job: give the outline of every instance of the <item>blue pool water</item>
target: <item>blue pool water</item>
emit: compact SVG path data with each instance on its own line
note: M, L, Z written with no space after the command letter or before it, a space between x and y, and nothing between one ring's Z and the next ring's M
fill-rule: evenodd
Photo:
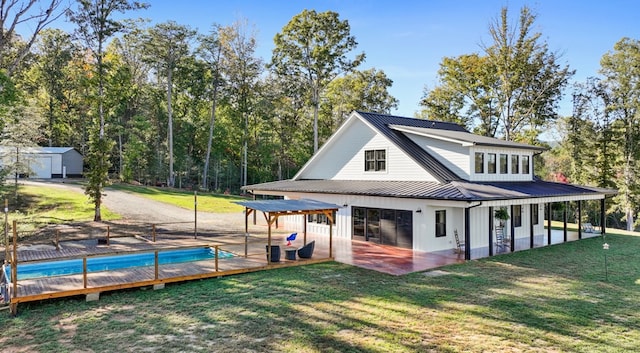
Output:
M66 275L81 274L83 270L83 263L82 259L74 259L70 260L65 260L31 263L26 263L18 264L17 273L18 280ZM153 266L155 259L154 253L143 253L141 254L129 254L87 258L87 272L95 272L147 266ZM193 249L160 251L158 255L158 260L159 264L170 264L215 259L215 249L206 247ZM219 258L226 258L233 257L232 253L222 251L218 251ZM10 267L8 264L5 268L7 278L10 278Z

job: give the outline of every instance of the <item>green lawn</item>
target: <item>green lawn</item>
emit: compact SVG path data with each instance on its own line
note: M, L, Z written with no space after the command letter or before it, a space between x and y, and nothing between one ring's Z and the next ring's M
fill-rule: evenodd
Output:
M110 188L134 193L147 198L162 202L169 203L182 208L193 210L195 205L194 191L185 191L174 189L140 186L136 186L125 184L113 184ZM245 208L232 202L247 199L236 196L224 195L205 193L198 193L197 198L197 205L198 211L220 213L233 213L243 211Z
M612 247L607 251L608 281L605 277L603 238L594 238L444 267L445 275L432 277L419 273L396 277L337 263L304 266L170 285L162 290L135 290L103 293L99 301L87 303L81 298L20 305L19 317L0 321L0 345L10 351L100 352L133 351L171 352L180 351L209 352L477 352L635 352L640 345L640 237L625 235L608 235L606 241Z
M33 231L47 224L60 224L64 223L88 221L93 220L94 216L94 207L86 195L82 193L72 192L61 188L42 186L20 185L18 190L19 198L19 203L12 202L9 207L10 211L8 216L9 222L16 220L20 231ZM120 216L111 212L103 207L101 213L103 220L110 220L119 219Z

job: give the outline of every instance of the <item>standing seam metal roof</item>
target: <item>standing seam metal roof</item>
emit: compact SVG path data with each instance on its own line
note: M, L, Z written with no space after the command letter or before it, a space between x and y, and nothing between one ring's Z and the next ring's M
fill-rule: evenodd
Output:
M368 181L346 180L285 180L242 187L244 190L257 191L317 193L373 196L462 201L483 201L528 198L536 198L581 195L616 195L616 190L603 189L543 181L521 182L503 182L487 183L455 182L443 183L420 181Z

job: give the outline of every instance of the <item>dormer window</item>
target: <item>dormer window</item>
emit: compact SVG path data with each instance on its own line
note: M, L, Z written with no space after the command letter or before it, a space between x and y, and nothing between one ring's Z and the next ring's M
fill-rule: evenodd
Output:
M496 154L494 153L489 153L488 156L488 173L491 174L496 174L496 165L497 167Z
M512 155L511 158L511 169L512 174L518 174L519 172L519 155Z
M365 150L365 171L386 171L386 150L382 149L380 150Z
M528 174L530 173L530 169L529 156L525 155L523 155L522 158L521 163L522 161L522 173L524 174Z
M507 174L508 172L508 155L506 154L500 154L500 173L503 174Z
M480 152L476 152L475 155L475 173L482 174L480 173L484 173L484 153Z

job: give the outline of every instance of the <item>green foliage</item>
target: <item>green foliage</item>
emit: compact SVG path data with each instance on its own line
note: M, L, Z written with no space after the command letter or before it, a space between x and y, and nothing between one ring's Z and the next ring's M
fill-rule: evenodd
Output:
M541 34L532 32L536 17L526 6L521 9L519 21L515 26L509 23L506 7L502 9L500 18L488 28L493 41L491 45L484 47L484 55L473 54L452 58L444 58L439 71L440 85L432 90L425 91L421 104L424 108L423 114L434 120L439 120L441 115L448 121L458 122L480 134L488 136L500 136L508 140L530 143L537 143L537 138L546 124L556 118L556 110L563 89L574 72L558 64L558 58L555 53L549 51L546 42L540 42Z
M109 161L109 154L114 145L112 141L100 137L95 129L92 134L90 139L89 150L85 158L88 168L84 175L87 181L85 188L85 193L94 204L95 210L94 221L101 221L101 206L102 194L105 187L110 184L108 172L111 165Z
M345 121L349 114L355 110L388 114L398 105L398 100L389 94L388 90L392 85L393 81L387 77L383 70L370 69L362 71L356 71L337 78L330 82L327 87L321 105L321 120L324 120L326 132L320 136L328 137Z
M330 11L318 13L314 10L305 10L299 14L293 17L285 27L274 38L275 47L272 56L271 66L276 74L290 81L297 82L302 81L306 82L306 87L313 111L313 129L314 153L318 148L318 115L320 106L320 97L330 82L342 73L351 71L362 63L365 57L364 53L358 55L351 61L346 55L355 48L357 44L355 37L350 34L350 26L347 20L341 21L337 13Z

